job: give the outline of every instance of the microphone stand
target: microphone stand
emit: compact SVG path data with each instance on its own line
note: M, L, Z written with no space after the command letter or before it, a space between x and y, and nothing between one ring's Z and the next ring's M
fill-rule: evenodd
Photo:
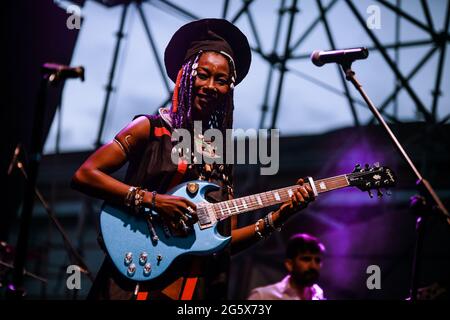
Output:
M16 248L16 254L14 258L14 267L12 277L12 281L7 288L7 297L13 299L21 299L25 294L25 290L23 286L24 280L24 271L25 263L28 247L29 232L34 204L36 188L35 189L40 162L42 155L44 131L43 132L47 93L47 89L49 85L55 85L63 78L59 76L58 70L48 70L45 65L42 68L43 75L41 79L38 91L32 129L32 138L30 148L31 155L29 163L24 193L24 200L22 209L19 233ZM82 267L86 266L83 262ZM63 235L64 240L67 240ZM44 198L38 197L42 200Z
M419 259L423 246L424 233L426 221L430 214L428 213L437 211L445 217L450 224L450 217L449 213L434 190L429 182L423 177L410 158L390 128L387 124L378 110L365 92L362 86L355 76L355 72L350 68L353 61L349 60L340 63L347 80L352 83L357 90L361 95L367 104L370 110L386 132L396 148L400 155L406 162L416 178L416 185L420 195L413 196L411 199L411 207L417 216L416 225L416 241L413 259L412 272L410 288L410 300L417 300L417 289L419 277L419 271L420 263Z
M47 213L51 221L52 221L59 232L63 240L65 246L71 255L70 257L74 257L80 267L81 271L87 275L89 279L93 282L94 279L86 264L84 260L76 250L75 250L62 226L55 215L54 215L53 211L44 197L37 187L34 188L34 193ZM21 172L26 181L28 181L28 175L24 167L23 162L19 160L15 160L15 163L13 163L13 167L17 167ZM18 146L20 151L20 144L19 146ZM25 150L21 151L24 152Z

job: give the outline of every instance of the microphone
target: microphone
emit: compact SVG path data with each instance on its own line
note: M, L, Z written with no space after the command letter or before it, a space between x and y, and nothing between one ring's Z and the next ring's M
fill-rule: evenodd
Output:
M327 63L350 63L355 60L362 59L366 59L369 54L368 49L364 47L355 48L339 50L325 51L321 51L317 50L311 53L311 59L313 64L320 67Z
M42 70L46 73L50 73L50 79L51 81L70 78L80 78L82 82L83 80L84 82L84 67L82 66L75 67L71 67L64 65L53 63L46 63L42 66Z
M19 143L15 148L13 156L8 168L7 175L10 175L15 165L16 165L17 159L19 155L21 147Z

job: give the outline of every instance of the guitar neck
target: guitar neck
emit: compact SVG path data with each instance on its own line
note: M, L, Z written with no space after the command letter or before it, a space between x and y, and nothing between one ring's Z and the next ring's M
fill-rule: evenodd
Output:
M225 219L231 216L260 209L268 207L288 201L294 192L298 187L298 185L291 186L265 192L211 204L214 210L218 219L221 220ZM346 187L350 185L348 180L347 175L341 175L324 179L313 181L313 186L311 186L309 182L304 184L309 186L318 193L322 193Z

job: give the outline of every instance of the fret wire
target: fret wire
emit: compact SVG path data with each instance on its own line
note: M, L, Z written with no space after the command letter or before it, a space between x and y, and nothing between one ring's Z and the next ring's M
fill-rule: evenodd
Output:
M327 184L326 185L327 189L331 188L332 187L343 187L347 185L345 184L333 184L329 183ZM317 189L321 189L321 184L317 185L316 186Z
M324 181L320 181L321 184L323 182L326 183L338 184L343 183L347 181L345 180L341 179L343 180L334 180Z
M333 178L320 179L323 181L345 181L347 180L345 175L344 176L332 177Z
M255 202L248 203L250 202L246 201L247 205L247 210L243 205L239 205L238 203L237 207L240 209L245 209L242 211L250 211L254 208L260 207L258 206L260 205ZM229 207L233 212L238 213L234 210L235 208L235 206L229 206ZM223 208L218 204L222 203L224 202L219 202L221 203L214 203L213 206L215 206L219 205L218 207L221 208ZM224 208L223 212L229 211L229 210ZM231 201L239 199L238 197L237 199L227 200L230 201ZM225 214L228 215L229 215L229 213Z
M339 182L329 182L324 184L326 184L326 186L344 186L348 185L347 183ZM321 183L317 184L316 183L316 187L321 185L322 181Z
M235 205L231 206L228 205L229 209L231 209L232 213L227 213L226 216L228 216L243 212L251 211L260 207L259 203L253 201L249 206L247 202L247 208L246 208L241 204L237 204L239 211L236 211L236 207ZM279 201L275 199L269 201L268 205L263 205L262 207L268 206L271 204L275 204L279 203L284 202L283 200ZM226 200L230 202L237 200L242 198L237 198L236 199ZM231 210L225 209L224 210L229 212ZM216 205L218 204L214 204L212 205ZM241 197L244 198L246 197Z
M317 184L319 184L323 183L328 184L336 184L334 185L339 184L344 184L344 181L322 181Z
M341 182L322 182L324 181L321 182L317 184L316 185L316 186L320 186L321 184L330 185L337 186L335 185L343 186L347 185L347 183Z
M247 209L242 205L238 205L238 208L243 209L241 212L243 213L244 212L253 211L253 210L258 208L261 207L260 205L254 202L251 204L249 206L247 202ZM223 210L225 211L225 212L224 216L229 217L227 216L233 215L238 213L240 213L236 211L234 206L232 207L228 207L231 209L232 213L227 213L228 209ZM216 206L220 203L214 203L213 206ZM232 200L227 200L229 201L233 201L234 199ZM220 206L219 204L219 208L221 208ZM217 217L217 214L216 215Z
M334 188L340 188L346 185L338 184L327 184L326 187L327 185L327 189Z
M327 181L339 181L341 180L346 181L346 179L345 175L341 175L343 176L329 177L331 178L320 179L314 182L322 181L326 182Z
M262 208L260 207L262 206L255 202L252 202L249 206L247 203L247 208L246 208L242 205L237 204L237 208L240 210L236 211L236 206L229 206L229 209L225 208L223 208L224 209L219 211L224 212L224 216L228 217L229 216L234 215L238 213L242 213L250 211L252 211L255 209ZM273 201L270 201L268 205L267 206L272 205L270 204L276 205L274 204L285 202L282 200L279 201L277 200ZM265 207L264 203L262 207ZM230 201L234 201L232 200L227 200ZM219 206L219 208L222 208L222 207ZM213 204L213 206L215 205L217 204Z

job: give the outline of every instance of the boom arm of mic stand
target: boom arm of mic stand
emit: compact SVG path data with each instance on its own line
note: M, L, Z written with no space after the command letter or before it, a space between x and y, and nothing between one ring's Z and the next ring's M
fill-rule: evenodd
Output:
M378 110L365 92L362 86L356 78L354 72L351 68L351 63L346 64L340 64L346 76L346 79L352 83L363 98L367 104L370 110L388 134L389 137L400 154L403 159L405 160L417 179L417 184L420 188L419 191L425 198L433 201L435 205L446 218L450 224L450 214L428 181L424 179L398 140Z
M417 178L417 185L420 193L423 197L424 201L428 200L428 205L438 209L439 212L444 215L450 225L450 216L448 211L443 204L428 181L424 179L396 137L385 121L380 113L363 89L362 86L356 78L354 72L351 68L351 62L340 64L346 76L346 79L352 83L365 101L373 114L385 130L403 159L407 162L410 168ZM424 212L420 212L417 219L416 232L416 242L412 266L412 270L410 292L409 300L416 300L418 290L417 285L419 281L420 254L423 246L424 231L426 214Z

